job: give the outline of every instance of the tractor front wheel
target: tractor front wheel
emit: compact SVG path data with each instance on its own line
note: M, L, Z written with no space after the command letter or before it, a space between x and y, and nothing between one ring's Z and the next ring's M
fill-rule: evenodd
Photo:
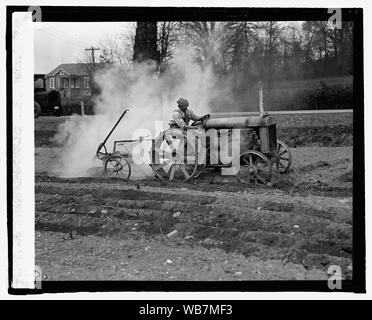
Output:
M275 156L272 159L272 163L275 163L278 171L283 174L289 172L292 164L292 156L288 146L283 142L279 140L277 142L277 148Z

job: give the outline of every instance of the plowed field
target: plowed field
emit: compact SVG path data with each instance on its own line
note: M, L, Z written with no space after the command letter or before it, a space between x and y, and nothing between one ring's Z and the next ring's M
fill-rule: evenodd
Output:
M119 179L102 177L60 178L51 170L60 157L60 148L48 142L45 131L53 131L54 124L48 127L48 119L58 119L50 117L41 117L35 121L36 139L35 143L36 239L36 263L43 269L44 280L233 280L328 279L327 270L330 265L341 265L344 279L351 279L352 269L352 141L349 118L344 116L335 126L337 130L323 129L329 133L329 139L316 143L313 133L311 140L299 136L300 143L292 141L293 137L280 138L290 144L293 157L293 169L286 175L274 174L271 186L242 184L234 177L226 177L213 170L204 173L192 183L174 182L165 185L154 179L125 182ZM345 139L338 143L340 126L347 127ZM285 125L281 130L291 133L290 126ZM292 132L302 132L297 127ZM311 128L317 125L311 122Z

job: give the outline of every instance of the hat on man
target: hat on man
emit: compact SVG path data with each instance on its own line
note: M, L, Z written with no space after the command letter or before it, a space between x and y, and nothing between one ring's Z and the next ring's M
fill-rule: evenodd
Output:
M184 99L185 98L180 98L177 102L180 107L187 107L189 104L188 100Z

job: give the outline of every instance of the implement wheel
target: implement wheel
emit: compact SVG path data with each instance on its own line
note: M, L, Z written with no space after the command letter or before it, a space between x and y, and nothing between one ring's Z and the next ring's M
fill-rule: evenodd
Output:
M130 164L127 159L120 155L113 155L109 157L108 157L105 163L104 170L105 168L105 175L111 177L117 177L126 180L128 180L131 174L131 168Z

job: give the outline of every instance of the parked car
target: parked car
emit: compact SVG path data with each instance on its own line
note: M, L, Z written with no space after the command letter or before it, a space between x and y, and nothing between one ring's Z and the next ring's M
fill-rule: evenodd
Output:
M46 114L51 113L57 116L62 115L62 109L60 93L56 90L46 90L45 78L45 74L35 74L34 77L34 117L36 118L42 114Z

